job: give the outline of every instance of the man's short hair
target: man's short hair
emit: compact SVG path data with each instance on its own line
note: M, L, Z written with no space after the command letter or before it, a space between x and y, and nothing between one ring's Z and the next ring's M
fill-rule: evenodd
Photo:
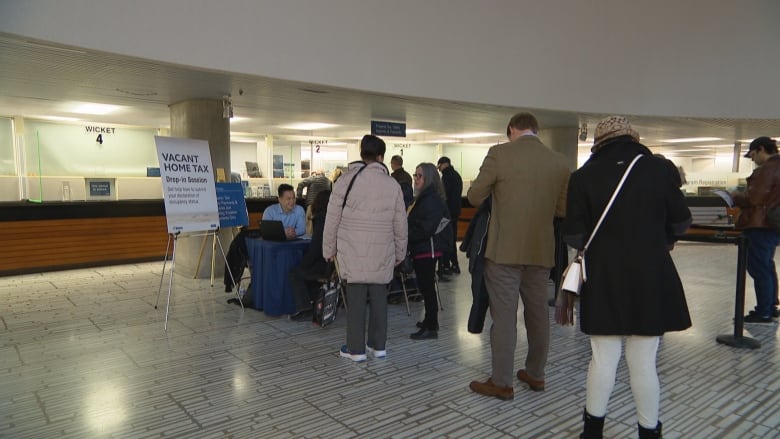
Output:
M292 185L288 184L280 184L277 189L278 197L281 198L285 192L290 191L294 192L295 190Z
M522 112L514 115L510 120L507 127L507 137L510 137L510 126L518 130L525 130L530 129L534 134L538 134L538 122L534 115L528 112Z
M386 149L385 142L380 138L376 136L368 134L362 138L360 146L360 155L363 160L377 161L378 156L384 156Z
M403 166L403 158L399 155L393 155L391 159L391 164L397 165L399 166Z
M451 161L449 157L445 156L443 156L438 160L437 165L440 165L446 163L446 164L451 165Z

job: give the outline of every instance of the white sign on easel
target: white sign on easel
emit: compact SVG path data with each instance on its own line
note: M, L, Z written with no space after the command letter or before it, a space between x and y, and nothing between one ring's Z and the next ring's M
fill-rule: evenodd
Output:
M155 136L155 140L160 168L168 230L170 234L216 230L219 226L219 213L213 172L208 142L204 140L178 138Z
M176 242L180 234L192 232L202 232L201 236L208 234L215 237L227 265L227 260L217 233L220 224L219 211L209 146L207 141L201 140L155 136L155 140L160 168L168 232L169 236L160 284L154 309L157 309L162 288L171 242L173 247L169 277L164 329L167 330L168 317L174 276L176 248ZM236 288L236 294L243 311L243 304Z

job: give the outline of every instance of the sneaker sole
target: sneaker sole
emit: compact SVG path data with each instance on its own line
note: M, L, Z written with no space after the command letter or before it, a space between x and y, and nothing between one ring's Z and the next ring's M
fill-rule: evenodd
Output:
M340 350L340 356L344 358L347 358L355 362L362 362L367 360L367 358L365 354L353 354L342 352Z
M366 347L366 353L374 358L385 358L387 354L387 350L376 350L367 346Z

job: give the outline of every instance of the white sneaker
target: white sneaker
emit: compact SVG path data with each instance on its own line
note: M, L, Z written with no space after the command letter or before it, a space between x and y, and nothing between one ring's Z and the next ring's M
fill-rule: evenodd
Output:
M352 353L348 350L346 345L343 345L340 350L340 357L347 358L355 362L362 362L367 360L367 357L365 353L361 354Z
M366 353L370 355L375 358L382 358L386 357L387 353L387 350L377 350L367 345L366 346Z

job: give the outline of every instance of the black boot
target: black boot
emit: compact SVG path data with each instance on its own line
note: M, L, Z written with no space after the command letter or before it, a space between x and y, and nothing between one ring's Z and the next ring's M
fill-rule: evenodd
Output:
M579 437L582 439L603 439L603 429L605 417L596 417L591 415L587 413L586 408L583 412L583 419L584 423L583 432Z
M652 429L645 428L638 424L638 429L639 439L662 439L662 423L659 421L656 427Z

